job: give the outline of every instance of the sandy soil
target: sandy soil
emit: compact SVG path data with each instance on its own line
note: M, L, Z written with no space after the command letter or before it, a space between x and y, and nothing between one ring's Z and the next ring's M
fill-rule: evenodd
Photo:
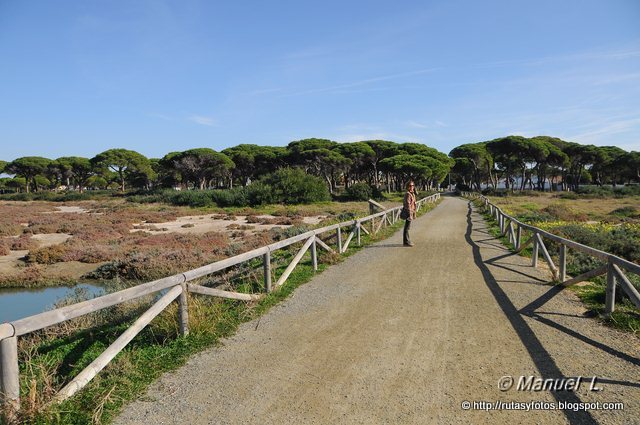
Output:
M199 234L209 232L224 232L236 230L233 227L242 226L251 226L245 230L253 232L257 232L277 227L283 228L290 227L289 225L282 225L251 223L247 222L247 216L238 215L234 220L226 220L217 218L213 218L212 214L203 215L185 216L179 217L174 221L159 223L151 223L147 224L141 223L137 224L130 232L142 231L146 231L153 234L170 233L190 233ZM327 216L312 216L308 217L302 217L303 223L315 225ZM272 219L277 217L269 215L259 215L258 218L263 218Z
M401 233L366 249L323 272L261 318L241 326L236 335L219 346L193 357L184 367L159 379L142 398L125 408L115 424L307 424L515 424L522 423L553 424L637 424L640 410L640 345L637 337L605 327L584 315L585 309L572 293L547 285L548 273L531 268L528 260L510 253L488 233L483 218L469 210L466 201L451 198L412 224L413 249L401 247ZM499 391L498 380L505 375L547 378L599 376L602 392L591 392L585 384L577 391L553 392ZM625 411L523 410L462 410L462 402L625 402Z
M27 250L21 250L17 251L10 251L9 255L0 256L0 273L5 274L12 274L16 272L20 259L27 255L29 251Z
M50 234L36 234L31 237L39 242L39 247L46 247L63 243L73 236L69 234L59 233L54 233Z
M9 255L0 256L0 273L10 275L19 271L18 268L22 258L26 256L30 252L27 250L21 250L17 251L10 251ZM70 234L54 233L52 234L37 234L32 236L32 239L36 240L40 247L45 247L60 244L72 237ZM92 263L87 271L95 269L97 265ZM69 268L72 269L78 268L69 263Z
M82 207L78 206L57 206L55 211L53 212L56 213L87 213L90 212L86 209Z

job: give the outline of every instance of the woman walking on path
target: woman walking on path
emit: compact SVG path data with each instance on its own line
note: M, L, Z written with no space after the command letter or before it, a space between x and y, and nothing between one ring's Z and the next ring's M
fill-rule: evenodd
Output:
M404 230L403 235L403 245L411 247L413 244L410 240L409 232L410 228L411 221L416 218L416 201L415 186L413 181L409 181L407 185L407 190L404 197L403 204L403 213L405 220Z

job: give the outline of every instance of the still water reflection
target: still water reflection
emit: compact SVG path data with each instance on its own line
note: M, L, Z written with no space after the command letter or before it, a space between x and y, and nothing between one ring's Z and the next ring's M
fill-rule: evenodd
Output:
M103 288L92 284L79 284L74 286L26 289L20 288L0 289L0 323L22 318L42 312L51 309L53 304L78 290L87 292L90 297L98 296L104 292Z

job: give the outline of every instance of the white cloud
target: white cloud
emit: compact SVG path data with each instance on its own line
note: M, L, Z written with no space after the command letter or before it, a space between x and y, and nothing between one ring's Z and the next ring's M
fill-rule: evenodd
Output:
M412 120L409 120L404 122L405 125L409 127L423 129L433 129L437 128L448 127L447 126L444 122L437 120L430 122L425 123Z
M357 142L367 140L387 140L390 136L386 133L361 133L357 134L343 134L335 136L332 139L342 143L346 143Z
M585 126L588 128L584 132L571 136L571 138L577 140L581 143L603 144L618 144L613 140L609 142L611 136L632 132L640 127L640 118L620 119L613 118L609 120L603 120L600 122L596 122L591 125Z
M146 115L149 117L156 118L166 121L173 121L173 118L169 116L162 114L151 113Z
M193 115L188 117L188 121L189 120L198 124L208 126L215 126L217 123L215 119L211 117L204 116L198 115Z
M306 90L286 95L285 96L297 96L327 92L344 91L344 90L385 81L405 78L414 76L433 72L438 70L441 68L429 68L427 69L423 69L399 73L376 77L364 79L344 84ZM348 93L352 91L347 91Z
M375 132L371 133L351 133L339 134L329 138L342 143L358 142L368 140L387 140L394 141L398 143L405 143L409 142L422 143L420 139L410 136L403 135L384 132Z
M393 130L389 131L390 129L389 125L381 125L365 123L352 123L337 127L328 138L339 142L345 143L369 140L388 140L400 143L409 142L423 142L418 138L411 135L402 134Z
M408 120L410 121L406 121L405 124L410 127L424 129L426 129L430 127L426 124L421 123L416 121Z
M623 60L640 56L640 49L635 46L631 48L605 50L598 50L586 51L563 55L536 57L538 58L516 59L479 63L471 66L479 68L486 68L508 66L537 66L552 63L567 62L583 60L594 60L598 61L605 60Z
M276 93L282 91L282 88L268 88L266 89L259 89L246 93L250 96L256 96L269 94Z

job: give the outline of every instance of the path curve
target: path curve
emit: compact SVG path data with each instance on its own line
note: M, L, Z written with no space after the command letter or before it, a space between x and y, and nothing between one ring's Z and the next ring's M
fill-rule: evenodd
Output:
M640 423L640 345L637 337L610 329L582 316L585 310L573 294L544 284L549 274L531 268L527 259L512 255L487 233L482 217L470 211L467 201L446 197L437 208L415 221L412 230L413 248L401 247L401 233L367 248L323 272L261 318L242 325L235 336L224 341L223 345L194 356L184 367L159 379L144 397L126 407L115 424L302 424L348 423L357 424L436 424L591 423L617 424ZM603 392L589 392L585 383L577 392L547 392L499 391L497 382L503 375L546 377L598 376ZM461 410L463 401L546 402L625 402L625 411L504 411Z

